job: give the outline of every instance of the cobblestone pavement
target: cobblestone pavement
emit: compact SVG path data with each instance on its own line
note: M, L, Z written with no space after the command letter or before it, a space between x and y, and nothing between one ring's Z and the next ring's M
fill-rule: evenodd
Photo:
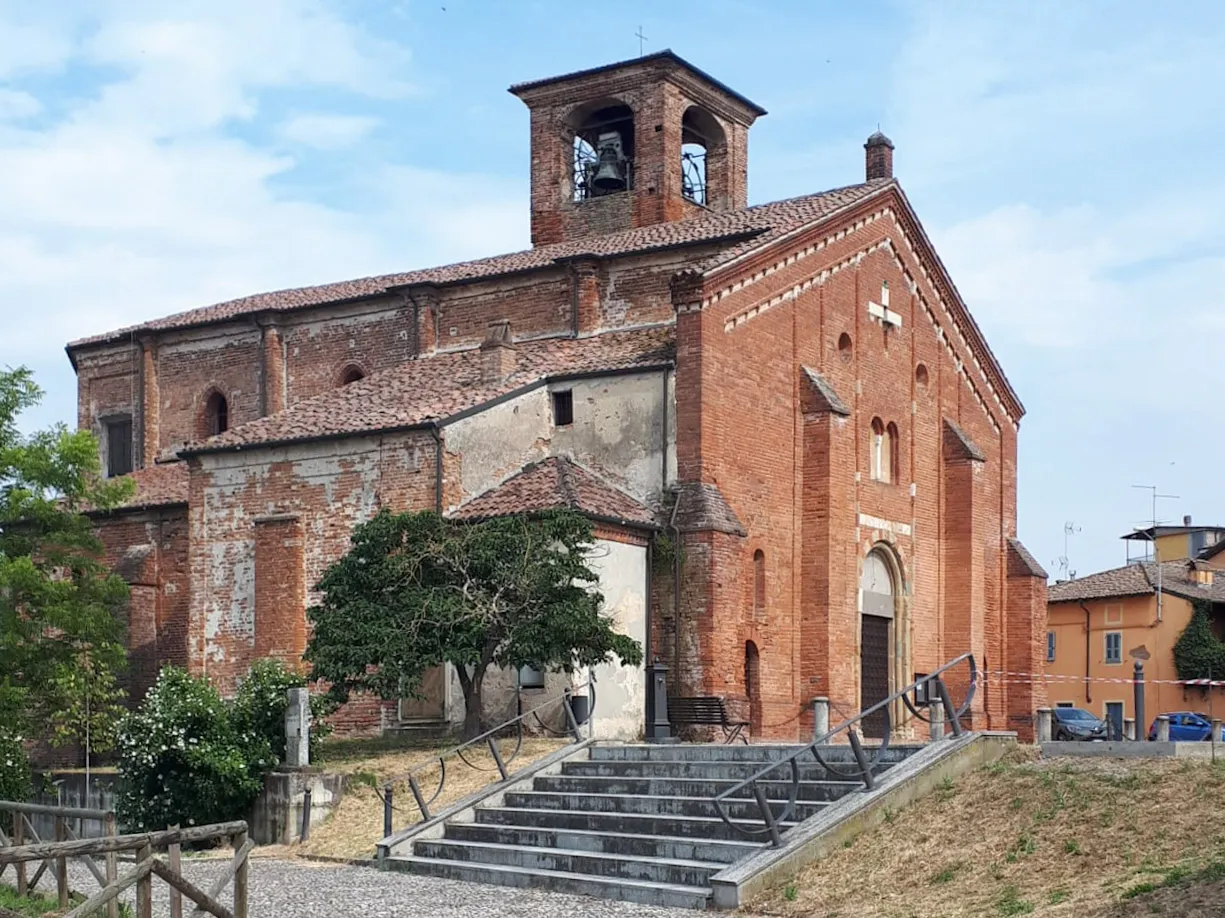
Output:
M482 918L511 915L517 918L682 918L695 912L549 893L543 891L482 885L379 871L369 868L255 857L251 861L249 880L249 918ZM182 867L186 879L205 890L224 867L222 861L185 858ZM96 880L79 864L70 865L70 886L88 896L99 889ZM154 916L169 917L168 887L159 878L154 881ZM54 895L54 880L43 877L39 888ZM227 906L233 901L229 887L220 899ZM193 905L185 899L184 916L190 915ZM130 890L122 899L130 903L134 900ZM127 865L120 863L120 876Z

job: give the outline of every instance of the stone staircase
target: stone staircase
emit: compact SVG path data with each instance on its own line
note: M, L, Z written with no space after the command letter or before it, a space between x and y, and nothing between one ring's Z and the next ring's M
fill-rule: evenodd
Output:
M508 791L498 805L477 805L470 822L448 821L442 837L412 840L410 854L392 854L385 861L386 868L458 880L512 886L532 886L556 891L664 906L706 908L711 896L710 877L765 845L764 838L748 839L720 819L711 798L795 749L791 746L695 745L593 745L586 760L564 761L558 774L535 776L530 790ZM801 780L795 820L809 818L845 795L863 787L861 782L830 774L810 758L799 767ZM752 829L763 828L756 805L745 790L744 799L727 807L730 819ZM789 789L789 769L779 768L779 780L761 783L770 799L785 800ZM832 765L851 770L850 747L830 746L821 751ZM892 745L886 753L886 769L923 747Z

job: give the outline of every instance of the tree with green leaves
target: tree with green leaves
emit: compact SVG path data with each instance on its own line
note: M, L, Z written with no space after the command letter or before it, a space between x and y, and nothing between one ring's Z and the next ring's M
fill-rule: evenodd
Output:
M61 425L24 437L16 424L20 413L39 402L42 394L27 369L0 371L0 733L7 737L7 750L20 749L20 738L29 737L36 728L55 743L82 741L88 731L95 749L111 740L121 695L114 676L126 662L119 613L128 593L125 583L105 568L102 547L84 510L113 508L131 493L130 481L106 481L100 474L98 443L89 431L71 432ZM8 751L0 759L0 770L14 757Z
M588 564L594 547L593 527L584 516L567 510L495 518L477 522L453 521L431 511L395 514L385 510L353 532L350 551L327 570L318 585L323 600L307 611L313 630L305 657L312 665L311 679L328 682L332 697L342 702L354 691L370 692L388 700L415 694L427 669L446 663L453 664L464 694L466 737L479 734L482 686L490 666L568 672L618 659L625 665L640 665L643 650L635 640L616 631L610 618L601 612L603 597L596 588L598 576Z

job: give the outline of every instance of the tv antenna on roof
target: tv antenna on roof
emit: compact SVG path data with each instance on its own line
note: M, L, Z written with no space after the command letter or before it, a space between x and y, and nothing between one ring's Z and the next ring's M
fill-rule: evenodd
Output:
M1057 566L1062 576L1056 579L1068 580L1075 579L1076 571L1070 568L1069 551L1069 538L1081 532L1081 527L1070 521L1064 523L1064 550L1057 562Z
M1162 580L1163 572L1157 548L1157 529L1159 522L1157 515L1157 500L1162 499L1180 499L1175 495L1159 494L1156 485L1132 485L1136 489L1147 490L1151 491L1152 509L1152 521L1149 533L1149 540L1152 545L1152 558L1156 572L1155 590L1156 594L1156 617L1158 622L1162 621L1163 615L1163 603Z

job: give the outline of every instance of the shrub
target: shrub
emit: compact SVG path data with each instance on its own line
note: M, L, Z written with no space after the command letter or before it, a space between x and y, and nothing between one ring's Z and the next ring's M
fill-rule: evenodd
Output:
M120 730L120 791L115 805L125 829L158 830L172 824L197 825L244 818L261 789L263 774L277 763L267 736L237 726L239 721L212 685L177 668L165 668L137 711L126 716Z
M1194 610L1191 619L1174 646L1175 667L1180 680L1208 679L1220 679L1225 677L1225 643L1217 639L1213 633L1208 603L1200 600L1193 603Z
M32 791L29 761L20 736L10 730L0 726L0 800L23 802L31 799ZM0 814L0 820L4 819L4 814Z
M276 762L284 761L286 745L284 721L288 704L287 693L288 689L307 686L305 678L285 668L280 662L269 659L255 661L248 674L239 685L232 706L235 727L239 732L265 738L268 742ZM310 740L312 761L317 757L320 742L331 730L321 719L331 710L326 698L313 695L310 700L312 719Z

